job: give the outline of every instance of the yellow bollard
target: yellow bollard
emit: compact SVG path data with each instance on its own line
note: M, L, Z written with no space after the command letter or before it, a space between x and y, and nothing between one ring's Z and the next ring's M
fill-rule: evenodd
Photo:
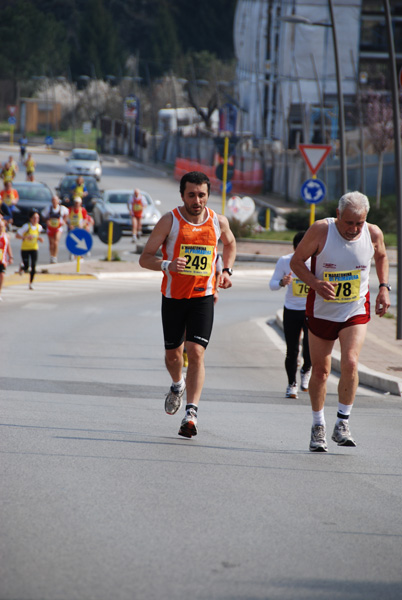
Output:
M269 208L267 208L266 211L265 226L266 230L270 231L270 218L271 212Z
M109 221L108 236L108 246L107 261L111 261L112 256L112 252L113 232L113 221Z

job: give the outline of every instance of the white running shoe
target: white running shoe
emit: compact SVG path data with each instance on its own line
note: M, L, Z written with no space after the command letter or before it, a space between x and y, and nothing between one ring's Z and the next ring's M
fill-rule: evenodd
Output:
M286 391L285 397L288 398L292 398L297 399L298 397L298 387L296 383L291 384L293 385L288 385Z
M165 412L170 415L175 415L181 407L185 390L186 389L185 382L182 387L183 388L178 388L172 385L169 391L166 395L165 402Z
M309 370L305 372L302 369L300 373L301 375L301 390L305 392L307 392L308 391L309 383L311 375L311 367Z
M331 439L335 442L340 446L356 447L356 443L352 437L349 428L348 422L344 420L339 423L340 424L335 424L334 430Z
M182 421L178 434L184 437L189 438L196 436L198 432L197 429L197 411L192 408L186 411L186 414Z
M326 438L326 429L324 425L313 425L311 429L311 438L309 448L310 452L327 452L328 450Z

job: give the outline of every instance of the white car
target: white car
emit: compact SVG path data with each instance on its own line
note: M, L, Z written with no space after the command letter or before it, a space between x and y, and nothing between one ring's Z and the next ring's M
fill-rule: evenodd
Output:
M112 220L116 222L121 226L123 231L131 231L132 227L132 223L128 208L128 201L133 195L133 190L125 189L114 189L105 191L102 199L96 199L93 211L93 216L96 230L106 221ZM157 207L162 203L158 200L154 201L147 192L140 190L140 192L147 203L142 215L142 232L147 233L151 232L161 217L161 214Z
M71 155L66 159L67 163L67 170L66 168L67 175L90 175L95 177L99 182L102 174L101 160L98 154L95 150L77 148L72 150Z

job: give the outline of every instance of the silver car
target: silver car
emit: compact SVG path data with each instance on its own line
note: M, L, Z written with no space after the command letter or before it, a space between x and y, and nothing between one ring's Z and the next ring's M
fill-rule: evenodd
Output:
M93 210L93 216L95 223L95 229L99 228L102 223L106 221L112 220L120 224L124 231L131 231L132 227L132 223L128 208L128 203L133 194L133 190L123 189L105 190L102 199L96 200ZM140 190L141 193L147 204L143 211L142 218L142 232L147 233L151 232L161 217L161 214L157 207L162 203L158 200L154 201L147 192Z
M101 160L98 154L95 150L77 148L79 149L73 149L70 156L66 159L67 163L67 170L66 168L67 175L90 175L95 177L99 182L102 174Z

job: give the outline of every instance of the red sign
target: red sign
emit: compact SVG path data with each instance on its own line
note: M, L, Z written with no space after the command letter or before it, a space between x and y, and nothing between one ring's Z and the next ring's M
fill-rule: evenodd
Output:
M331 151L333 146L327 145L303 144L299 144L299 149L303 157L306 162L308 167L313 175L315 175Z
M17 106L9 105L7 106L8 110L10 116L15 116L17 110Z

